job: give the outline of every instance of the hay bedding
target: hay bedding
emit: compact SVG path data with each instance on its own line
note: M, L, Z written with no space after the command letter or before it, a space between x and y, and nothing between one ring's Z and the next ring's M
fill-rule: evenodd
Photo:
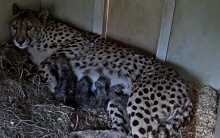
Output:
M26 137L35 138L59 138L63 138L68 137L69 133L73 131L92 129L109 129L111 123L109 118L107 112L101 109L99 110L89 110L85 109L77 110L54 101L52 95L44 84L40 83L40 78L37 73L31 73L32 69L24 69L26 66L27 53L22 50L17 49L14 45L4 45L0 47L0 138L28 138Z
M0 138L28 138L26 137L34 138L57 138L74 137L73 131L109 129L111 122L107 113L107 112L102 109L98 110L76 109L61 104L53 100L53 97L44 84L40 82L40 78L35 69L36 68L29 68L26 63L27 53L19 49L12 45L3 44L0 48ZM211 87L202 85L197 83L188 83L190 90L190 94L194 107L194 114L193 121L185 128L175 134L175 137L181 138L182 137L190 138L194 137L199 138L205 137L209 138L213 138L217 115L217 104L218 98L216 92Z

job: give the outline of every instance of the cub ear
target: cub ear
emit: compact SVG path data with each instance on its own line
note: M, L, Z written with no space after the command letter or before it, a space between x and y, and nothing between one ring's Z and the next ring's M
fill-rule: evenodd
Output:
M49 14L50 13L46 10L44 10L38 13L38 17L41 21L41 22L45 23Z
M15 2L13 5L13 15L17 14L18 13L20 9Z

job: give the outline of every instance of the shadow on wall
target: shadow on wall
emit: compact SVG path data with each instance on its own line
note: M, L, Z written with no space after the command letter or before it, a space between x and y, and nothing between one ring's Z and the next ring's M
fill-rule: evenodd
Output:
M107 36L107 39L116 43L120 45L119 46L126 48L130 48L139 52L147 56L147 57L151 57L156 58L156 55L154 55L151 53L147 51L145 50L147 49L143 49L139 47L133 45L129 45L119 41Z
M174 68L180 75L184 80L189 81L197 81L196 76L195 76L186 69L184 67L174 64L170 62L165 62L165 64Z
M177 65L170 62L165 62L165 64L171 67L172 67L180 74L181 78L182 78L187 81L194 81L202 83L201 80L202 79L198 77L200 76L192 75L194 74L182 66ZM205 85L210 85L211 87L218 92L219 96L220 94L220 89L216 88L215 88L212 86L211 86L212 85L208 83ZM202 73L201 76L203 75Z
M82 29L78 28L72 23L66 20L63 20L57 17L56 17L55 13L56 9L55 10L55 5L52 1L49 5L48 4L46 8L41 7L41 10L47 10L49 13L49 17L48 18L55 21L66 24L67 25L73 27L77 29L81 29L80 30Z

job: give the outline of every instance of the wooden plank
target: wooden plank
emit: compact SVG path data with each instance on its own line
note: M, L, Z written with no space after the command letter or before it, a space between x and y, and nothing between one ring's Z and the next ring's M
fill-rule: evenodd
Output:
M105 39L107 35L108 21L109 7L109 0L105 0L104 13L103 22L103 26L102 35Z
M163 15L162 21L160 34L159 39L157 51L156 57L157 59L162 61L166 61L166 59L169 43L170 35L172 27L173 15L174 15L175 3L176 0L165 0Z
M105 8L105 0L95 0L94 8L94 12L93 27L93 33L98 33L96 34L102 35L103 29L104 16L105 10L104 12Z

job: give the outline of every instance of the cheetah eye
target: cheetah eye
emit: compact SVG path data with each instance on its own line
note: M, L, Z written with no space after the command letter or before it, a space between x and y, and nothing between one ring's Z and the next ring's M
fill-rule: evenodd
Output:
M27 31L30 31L33 27L34 26L27 26Z
M12 25L12 27L15 31L17 29L16 25Z

